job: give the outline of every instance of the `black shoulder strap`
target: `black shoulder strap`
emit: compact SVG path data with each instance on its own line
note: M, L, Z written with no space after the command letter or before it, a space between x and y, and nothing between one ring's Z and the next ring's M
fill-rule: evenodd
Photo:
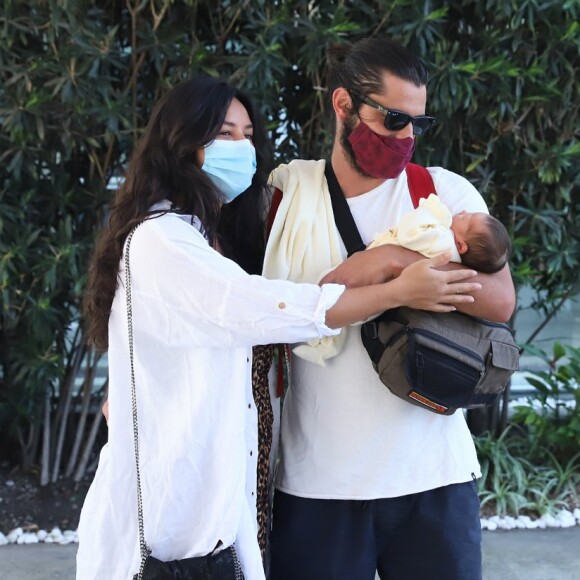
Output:
M325 167L325 175L327 180L335 221L340 234L349 256L366 248L363 242L345 197L329 160Z

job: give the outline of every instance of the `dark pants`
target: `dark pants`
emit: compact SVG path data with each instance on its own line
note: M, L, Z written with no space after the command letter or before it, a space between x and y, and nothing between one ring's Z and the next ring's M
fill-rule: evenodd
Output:
M368 501L306 499L276 491L274 502L273 529L271 539L271 580L374 580L377 570L382 580L481 580L481 531L479 515L479 503L475 480L406 496Z

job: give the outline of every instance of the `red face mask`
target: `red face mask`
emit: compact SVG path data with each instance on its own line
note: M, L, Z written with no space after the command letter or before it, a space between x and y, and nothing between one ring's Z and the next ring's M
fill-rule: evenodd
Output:
M365 173L375 178L388 179L396 178L402 173L413 154L415 142L411 137L400 139L394 137L380 135L371 130L364 122L360 122L348 137L348 141L352 147L357 163Z

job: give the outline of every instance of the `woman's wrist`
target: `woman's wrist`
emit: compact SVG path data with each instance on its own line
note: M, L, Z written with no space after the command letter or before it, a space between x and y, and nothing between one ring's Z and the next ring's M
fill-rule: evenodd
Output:
M404 284L400 278L396 277L382 284L381 284L383 292L382 310L386 310L399 307L403 305L402 297L404 296Z

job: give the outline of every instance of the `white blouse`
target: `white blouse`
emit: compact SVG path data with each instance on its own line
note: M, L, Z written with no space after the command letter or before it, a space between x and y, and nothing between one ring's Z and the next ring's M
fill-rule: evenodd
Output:
M257 539L256 506L257 415L251 392L252 345L303 340L338 333L325 325L325 314L345 289L341 285L295 284L250 275L212 249L189 217L170 213L144 222L135 232L130 251L135 365L145 537L156 558L170 560L208 554L221 542L225 548L235 542L246 580L264 579ZM130 374L123 260L109 322L109 441L102 449L99 466L80 515L77 580L129 580L138 570L140 562L131 404Z

